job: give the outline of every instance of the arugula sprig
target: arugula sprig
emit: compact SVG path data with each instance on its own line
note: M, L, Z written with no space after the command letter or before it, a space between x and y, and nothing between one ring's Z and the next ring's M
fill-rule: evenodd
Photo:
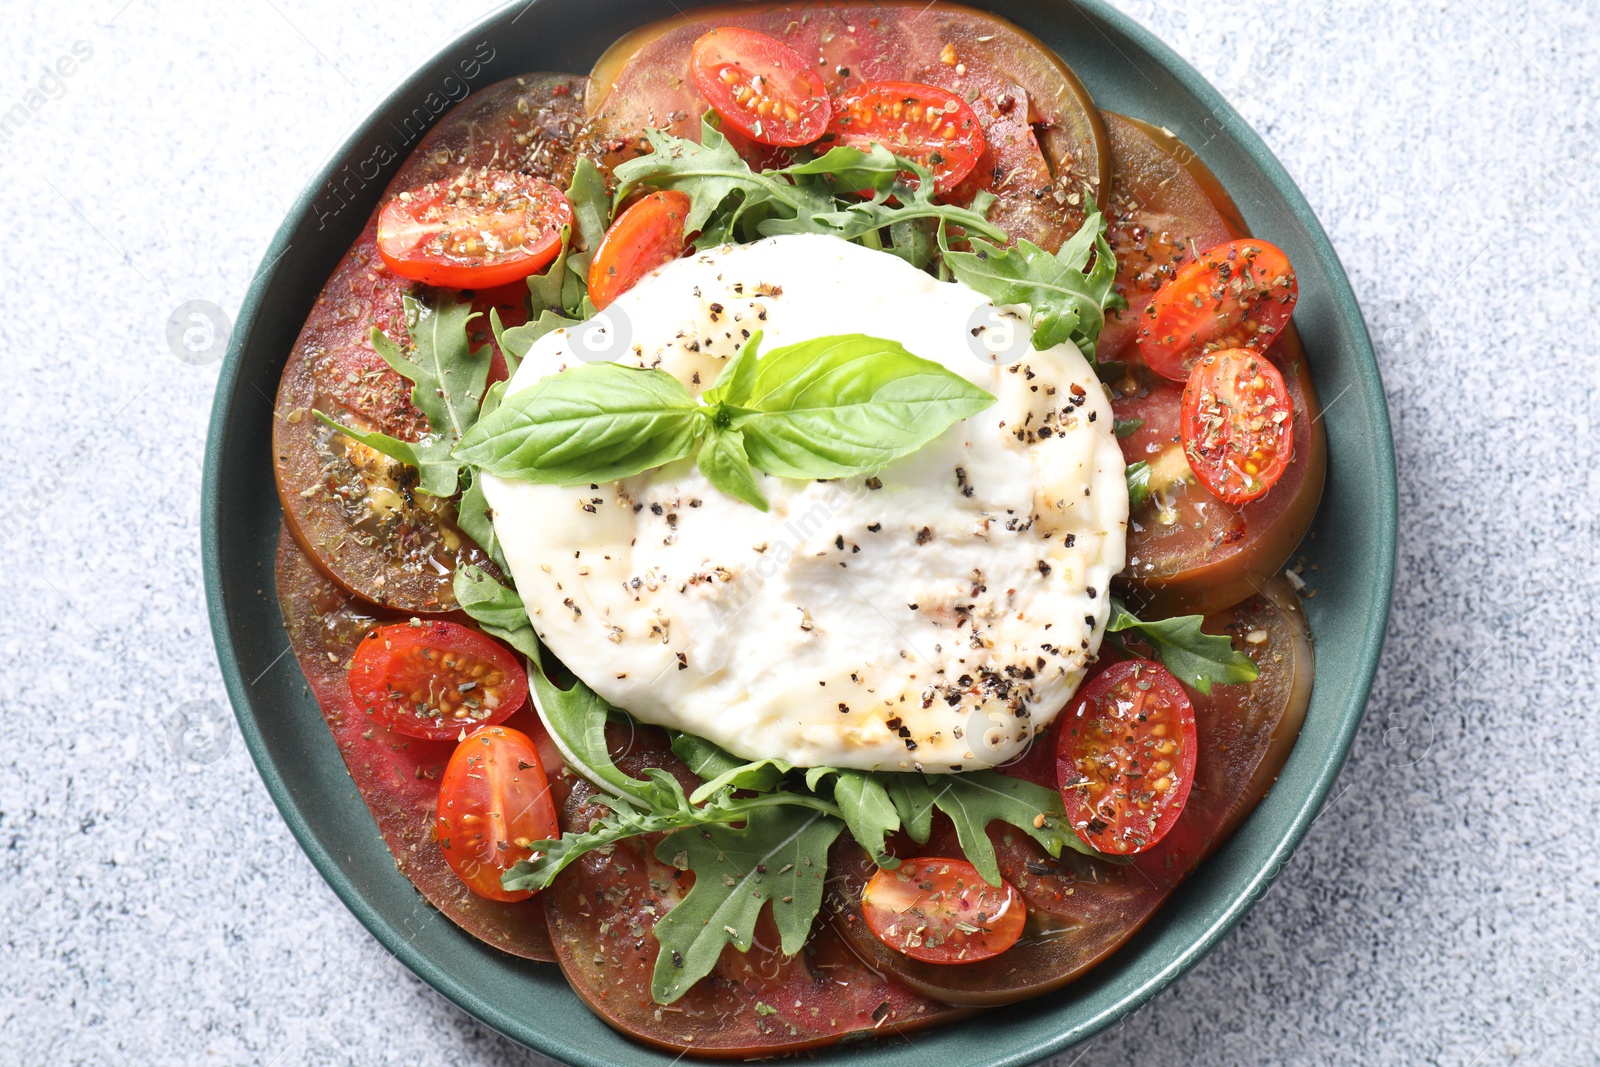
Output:
M1202 615L1189 615L1147 622L1138 619L1120 599L1113 598L1111 616L1106 628L1107 633L1132 633L1150 645L1156 656L1175 677L1201 693L1209 695L1214 684L1242 684L1255 681L1259 676L1259 668L1247 655L1234 649L1228 637L1203 633L1201 629Z
M834 478L873 472L924 446L955 423L990 406L994 397L941 365L913 355L896 342L859 334L822 337L758 354L762 333L754 333L697 402L676 378L664 371L604 363L573 366L507 398L460 442L454 457L496 476L545 484L570 485L615 481L695 455L701 471L719 489L766 512L768 506L753 472L796 478Z
M1004 247L979 238L970 238L971 251L952 250L943 227L939 235L942 258L956 278L1001 305L1026 305L1030 308L1033 348L1041 351L1071 340L1092 364L1096 342L1104 325L1106 309L1126 307L1126 301L1112 289L1117 266L1107 238L1107 222L1086 190L1087 218L1078 232L1053 254L1022 238L1012 247Z
M818 158L781 169L756 171L739 156L708 115L703 119L700 142L653 130L648 132L652 152L617 165L617 203L642 184L686 193L692 203L684 224L687 233L699 233L697 248L713 247L729 241L782 234L819 233L856 241L867 237L882 244L877 231L920 219L933 219L1003 243L1007 233L987 220L984 214L993 197L984 197L973 209L937 203L933 200L934 183L928 170L915 161L897 157L878 144L867 150L839 145Z
M476 316L469 301L442 290L425 290L422 295L407 295L404 299L406 325L411 344L405 349L375 327L371 334L371 345L390 367L413 384L411 402L428 418L429 430L419 441L407 442L383 433L348 427L318 410L316 418L339 432L419 471L419 491L436 497L453 497L459 484L462 462L451 454L461 439L477 423L493 354L488 344L472 350L467 327Z

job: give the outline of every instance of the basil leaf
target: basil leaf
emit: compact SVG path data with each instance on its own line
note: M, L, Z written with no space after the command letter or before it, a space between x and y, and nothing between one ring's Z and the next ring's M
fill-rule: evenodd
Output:
M1126 466L1126 481L1130 502L1130 512L1141 506L1148 498L1149 493L1150 471L1148 462L1141 460Z
M671 1004L712 970L726 945L748 952L753 941L756 922L764 906L770 906L785 955L801 951L821 905L828 849L844 826L838 820L791 805L752 810L743 829L736 830L720 825L681 830L661 841L654 854L664 862L681 864L695 872L694 884L684 898L654 925L654 933L661 947L652 979L652 997L659 1004Z
M1105 632L1132 632L1151 645L1157 657L1175 677L1201 693L1209 695L1214 684L1242 684L1255 681L1259 676L1259 669L1247 655L1234 649L1229 637L1207 634L1201 631L1202 616L1190 615L1149 622L1142 621L1132 614L1120 600L1113 598L1111 617Z
M758 360L754 374L742 376L725 398L733 427L742 431L748 460L758 469L780 477L829 478L873 472L927 444L957 422L994 404L994 397L943 366L913 355L896 342L857 334L820 338L777 349Z
M601 363L570 367L508 397L494 414L478 423L455 450L456 458L500 477L544 484L571 485L619 480L691 455L705 428L705 415L684 387L667 372Z
M758 486L754 470L745 448L743 432L733 429L718 429L712 423L697 457L698 468L715 488L765 512L769 511L769 504Z
M1093 363L1095 343L1104 325L1105 308L1126 306L1126 302L1112 289L1117 264L1106 237L1106 221L1089 198L1089 215L1080 230L1054 255L1022 238L1013 249L975 238L970 240L973 252L951 251L941 230L941 251L955 277L1000 305L1029 305L1035 350L1045 350L1070 340Z

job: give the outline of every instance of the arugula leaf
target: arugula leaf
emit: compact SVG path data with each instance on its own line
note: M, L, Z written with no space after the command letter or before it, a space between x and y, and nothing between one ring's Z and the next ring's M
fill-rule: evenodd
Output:
M747 762L727 752L709 740L690 733L676 733L671 740L672 750L703 782L690 796L691 802L698 803L727 788L763 792L772 790L793 766L780 758Z
M583 156L576 165L565 195L573 211L573 225L563 229L561 248L555 260L543 271L528 277L527 282L534 311L542 318L544 313L575 313L587 292L587 273L594 252L603 237L610 214L611 204L604 177L592 160ZM515 329L529 331L533 323Z
M1213 684L1241 684L1255 681L1259 676L1259 669L1245 653L1234 650L1228 637L1202 633L1203 616L1191 615L1148 622L1138 620L1119 599L1113 598L1111 617L1106 628L1107 633L1132 632L1151 645L1156 655L1175 677L1203 694L1210 694Z
M543 484L569 485L618 480L692 455L703 429L705 415L681 383L664 371L598 363L570 367L508 397L494 414L478 423L454 451L457 458L498 476Z
M894 773L885 775L885 787L895 807L904 828L916 843L926 843L930 836L935 803L929 777L913 773Z
M502 639L536 663L541 660L541 648L522 599L516 591L497 582L478 566L469 564L458 568L453 577L453 590L460 607L490 635Z
M1144 420L1137 418L1116 418L1113 424L1113 435L1119 439L1129 437L1144 425Z
M318 420L342 434L418 471L419 477L418 490L436 497L450 497L456 490L461 464L450 455L450 444L432 433L415 442L409 442L375 431L365 431L344 425L318 410L312 412Z
M475 315L470 301L435 290L432 303L409 295L404 298L407 327L412 343L410 351L401 348L375 327L370 340L379 355L398 373L413 383L411 402L428 417L431 431L453 445L475 424L492 360L492 351L487 345L471 350L467 329Z
M951 250L942 229L939 237L944 260L958 279L1000 305L1029 305L1034 349L1042 351L1071 340L1093 363L1095 344L1104 324L1104 310L1127 305L1112 287L1117 266L1106 237L1106 221L1088 197L1089 214L1080 230L1053 255L1024 238L1012 249L975 238L970 240L973 252Z
M934 201L935 185L931 172L916 161L894 156L875 144L873 154L838 147L813 162L775 173L808 173L800 168L819 167L831 161L845 170L845 175L830 178L834 193L863 191L869 183L874 190L872 198L832 204L828 209L803 212L790 218L780 217L761 222L760 232L765 235L819 233L854 241L896 224L924 218L938 220L941 226L955 225L970 234L979 234L1004 243L1009 237L1005 230L987 221L986 213L994 198L981 196L970 209ZM916 176L914 182L903 179L906 171Z
M713 969L724 947L730 943L743 953L752 945L755 924L763 907L770 905L785 955L801 951L821 905L828 849L845 824L818 812L791 806L777 806L752 810L740 831L719 825L677 831L658 844L656 858L695 871L694 885L682 900L655 924L654 933L661 947L652 979L652 997L659 1004L671 1004Z
M771 203L791 217L831 210L832 200L825 190L811 183L791 183L773 175L754 172L711 121L710 112L702 122L700 143L652 129L645 131L653 149L650 153L621 163L613 171L619 183L615 198L617 205L640 184L684 192L690 197L691 207L685 219L685 234L704 230L713 213L736 193L743 196L721 228L730 232L739 214L758 204Z
M1059 856L1062 847L1073 847L1097 856L1066 823L1061 792L985 769L954 775L929 776L928 783L934 804L952 820L965 857L989 884L998 886L1001 880L997 859L986 829L992 821L1006 822L1033 837L1052 857ZM1042 815L1042 825L1035 825L1035 820Z
M937 363L913 355L896 342L857 334L826 337L779 348L754 362L754 371L735 365L737 376L720 399L740 432L750 464L767 473L783 477L830 478L872 472L924 446L960 420L976 414L995 402L990 394ZM756 333L748 346L753 350L762 335Z
M348 427L317 411L318 419L343 434L419 471L419 491L432 496L446 498L456 494L461 464L451 454L458 441L478 420L493 352L488 344L472 350L467 328L475 316L469 301L432 289L431 302L409 295L404 297L407 327L413 347L407 352L374 327L371 333L371 345L390 367L413 384L411 401L428 419L429 431L416 442L406 442L386 434Z
M814 789L826 776L835 778L832 797L853 837L881 868L896 869L901 862L886 852L886 838L901 827L900 812L889 794L885 781L902 775L872 773L855 770L830 768L813 768L806 776L808 787Z
M1138 508L1147 500L1149 495L1150 471L1148 462L1141 460L1127 465L1125 473L1130 502L1130 512Z

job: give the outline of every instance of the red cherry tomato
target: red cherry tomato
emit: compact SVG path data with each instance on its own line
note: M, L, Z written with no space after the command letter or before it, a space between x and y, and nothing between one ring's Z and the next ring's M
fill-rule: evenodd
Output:
M1126 660L1107 667L1084 688L1062 724L1057 749L1057 773L1068 818L1082 839L1099 851L1115 855L1135 854L1156 845L1169 831L1183 809L1193 783L1197 748L1194 708L1181 685L1162 664L1146 660Z
M1192 366L1206 352L1231 348L1247 348L1263 353L1289 320L1297 298L1297 280L1287 256L1275 246L1252 238L1230 241L1206 251L1179 269L1173 279L1156 293L1138 330L1139 353L1151 370L1178 383L1185 381Z
M541 180L514 172L470 169L453 182L435 182L391 199L380 213L377 231L378 250L388 267L403 278L458 289L485 289L525 278L547 265L559 252L562 230L572 222L571 206L559 188Z
M511 892L501 888L501 875L520 860L530 858L532 842L559 838L560 832L549 784L534 742L526 734L501 726L485 726L470 734L457 748L446 767L441 783L436 821L436 839L452 869L477 895L509 903L527 899L534 894L527 890Z
M1026 919L1026 905L1019 891L1006 881L998 887L990 886L967 860L942 858L917 858L904 861L896 870L878 870L866 885L861 901L867 927L888 947L914 959L937 964L961 964L989 958L1007 950L1020 938Z
M377 627L363 639L352 658L349 679L352 695L366 712L406 736L440 740L457 738L464 729L501 722L523 705L529 692L526 674L512 653L491 638L453 622L432 621L424 623L400 623Z
M649 194L632 204L609 226L592 260L588 276L589 299L601 310L651 271L681 256L685 248L684 222L690 208L690 197L679 191L661 191Z
M821 79L800 54L776 38L757 31L734 27L719 27L696 40L690 55L690 72L697 88L720 117L751 139L764 144L791 146L807 144L819 138L828 127L832 109Z
M1293 408L1282 374L1269 358L1247 349L1232 349L1205 355L1194 366L1182 395L1181 426L1184 454L1195 474L1215 496L1231 504L1243 504L1265 495L1285 473L1293 453Z
M947 193L969 175L987 145L977 114L960 96L942 88L910 82L881 81L864 83L837 97L830 132L838 143L863 148L876 142L895 154L928 166L935 176L937 193Z

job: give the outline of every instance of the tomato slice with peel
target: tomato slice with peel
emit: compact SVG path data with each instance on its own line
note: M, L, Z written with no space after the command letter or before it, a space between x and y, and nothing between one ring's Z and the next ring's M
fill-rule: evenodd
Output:
M685 248L685 222L691 203L687 194L674 190L654 192L633 203L610 226L592 260L588 276L589 298L596 308L603 309L650 272L681 256Z
M843 144L865 149L876 142L899 157L910 158L933 171L937 193L947 193L961 183L972 170L987 147L984 131L973 108L956 93L934 86L902 81L875 81L856 86L835 99L829 144Z
M378 219L377 240L381 258L399 276L434 285L460 289L490 288L527 277L552 261L560 250L562 230L572 222L572 209L563 192L546 181L518 173L484 168L465 171L454 180L435 182L393 197L383 208Z
M1194 367L1182 395L1181 422L1184 453L1193 472L1215 496L1231 504L1242 504L1263 496L1282 478L1293 453L1293 408L1282 374L1269 358L1248 349L1233 349L1207 354Z
M494 640L457 623L443 621L409 622L374 628L360 644L352 658L349 678L352 695L365 711L403 735L432 739L455 739L465 729L502 722L522 706L529 696L526 673L511 652Z
M987 883L969 861L950 858L917 858L904 861L894 870L881 869L869 880L862 897L862 913L869 928L884 945L911 958L935 964L960 964L994 957L1012 947L1021 935L1026 921L1026 905L1017 890L1004 880L998 888Z
M534 894L528 890L508 891L501 887L501 876L517 862L532 856L531 843L559 837L560 831L548 781L536 745L528 735L501 725L480 727L461 742L450 759L441 782L436 820L436 839L452 869L473 892L488 899L509 902L525 900Z
M802 56L779 39L752 29L723 26L704 34L695 43L690 54L690 74L696 86L718 115L752 140L767 145L797 146L813 142L827 129L832 109L821 79Z
M1194 780L1197 745L1194 708L1182 686L1164 666L1153 661L1133 659L1111 665L1087 685L1063 722L1057 746L1057 773L1068 819L1085 843L1110 855L1132 855L1154 846L1166 835L1182 812Z
M1252 238L1230 241L1207 250L1182 268L1155 296L1138 331L1139 352L1150 369L1174 381L1183 382L1196 361L1207 352L1232 348L1247 348L1263 353L1289 321L1298 293L1296 277L1287 256L1275 245Z

